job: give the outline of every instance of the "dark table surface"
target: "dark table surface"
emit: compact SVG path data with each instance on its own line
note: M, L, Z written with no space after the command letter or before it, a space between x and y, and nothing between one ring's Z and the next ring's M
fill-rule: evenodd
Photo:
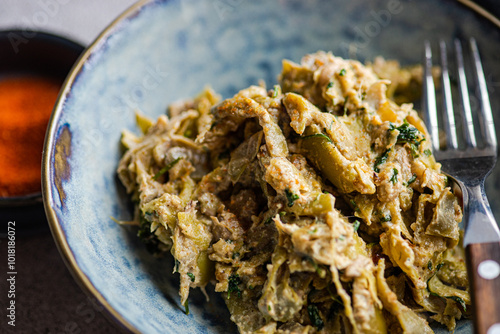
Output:
M93 299L87 296L79 287L64 264L48 228L29 236L16 236L16 255L15 296L16 310L15 327L8 325L5 313L7 306L5 302L8 292L6 281L8 277L5 263L7 262L7 239L0 239L1 269L1 312L2 316L0 333L52 333L57 334L68 333L118 333L122 332L116 325L103 314L101 306ZM40 223L45 223L44 219L40 219Z
M16 275L15 288L16 316L15 327L8 326L6 315L8 286L7 263L8 240L0 238L0 317L0 333L120 333L124 331L107 316L100 305L92 298L86 295L74 280L61 257L42 213L33 222L42 228L27 234L20 230L16 235ZM23 26L28 26L65 35L85 45L91 42L99 32L115 17L131 4L134 0L107 0L103 2L99 0L88 0L84 2L54 1L2 0L0 4L0 29ZM479 1L487 9L500 16L500 8L495 0ZM51 19L41 28L33 19L41 10ZM40 3L51 3L52 7L43 9ZM65 5L56 5L60 3L68 3ZM79 18L73 21L72 16ZM0 224L8 224L5 220Z

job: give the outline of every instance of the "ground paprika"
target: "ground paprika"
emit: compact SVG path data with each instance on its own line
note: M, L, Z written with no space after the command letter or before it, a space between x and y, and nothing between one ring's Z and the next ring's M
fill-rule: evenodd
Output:
M60 88L60 82L49 78L27 75L0 77L0 197L22 196L39 192L41 188L41 159L46 128Z

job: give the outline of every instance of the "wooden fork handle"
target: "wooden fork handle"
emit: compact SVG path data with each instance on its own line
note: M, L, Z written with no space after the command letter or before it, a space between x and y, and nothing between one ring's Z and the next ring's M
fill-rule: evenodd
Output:
M474 318L475 334L500 334L500 242L493 242L491 243L471 244L467 246L466 250L468 261L469 272Z

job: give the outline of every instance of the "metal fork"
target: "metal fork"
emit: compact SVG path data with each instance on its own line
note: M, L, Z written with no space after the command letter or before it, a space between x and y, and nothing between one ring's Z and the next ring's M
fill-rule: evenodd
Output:
M432 74L432 55L430 43L425 41L424 89L423 108L427 125L430 132L434 156L442 165L442 170L454 179L461 189L463 197L464 244L470 281L474 318L475 333L500 334L500 232L492 213L484 189L484 182L496 163L497 153L497 141L491 108L485 79L476 41L470 38L469 45L476 81L478 96L481 106L478 116L484 145L478 145L470 101L461 41L455 39L454 44L456 56L458 87L461 103L460 111L463 121L464 148L459 148L451 88L446 45L443 41L439 42L443 108L443 127L446 134L446 148L440 147L436 96Z

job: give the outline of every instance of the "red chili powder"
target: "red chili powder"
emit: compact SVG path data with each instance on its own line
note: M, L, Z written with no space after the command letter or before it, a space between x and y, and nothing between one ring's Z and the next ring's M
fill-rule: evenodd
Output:
M44 139L47 125L61 86L58 81L42 77L28 76L15 76L0 79L0 197L7 197L25 195L39 192L41 188L41 162Z

